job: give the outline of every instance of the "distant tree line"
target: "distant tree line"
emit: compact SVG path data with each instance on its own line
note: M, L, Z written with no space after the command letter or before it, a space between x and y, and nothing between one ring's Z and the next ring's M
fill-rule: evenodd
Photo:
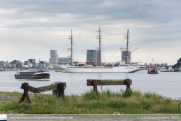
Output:
M177 63L172 66L172 68L177 68L181 67L181 58L179 59L178 59Z

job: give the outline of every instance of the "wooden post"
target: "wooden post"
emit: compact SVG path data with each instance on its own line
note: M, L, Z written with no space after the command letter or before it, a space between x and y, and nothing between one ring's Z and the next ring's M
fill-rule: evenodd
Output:
M29 96L28 91L28 83L23 83L21 87L21 89L24 89L24 93L22 97L19 102L20 104L23 100L24 101L25 98L27 98L28 102L31 103L32 103L32 102Z
M97 93L98 93L97 88L97 81L95 80L93 80L93 90Z
M131 90L130 87L130 81L131 80L127 79L125 81L126 87L126 91L127 89Z
M129 79L127 79L124 81L126 86L126 91L124 93L124 97L130 97L132 93L130 86L130 81L132 80ZM132 82L131 81L131 83L132 83Z
M130 84L129 79L126 79L126 90L128 89L132 90L130 88Z
M61 83L57 84L57 90L59 90L59 92L57 96L59 97L63 97L61 98L65 99L64 90L64 83Z

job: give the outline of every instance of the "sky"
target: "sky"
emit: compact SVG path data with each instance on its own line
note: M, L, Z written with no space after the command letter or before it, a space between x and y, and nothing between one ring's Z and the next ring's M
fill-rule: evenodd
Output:
M57 50L58 57L65 57L70 56L70 51L66 51L71 47L69 38L72 29L73 35L74 59L75 61L84 62L86 61L86 50L94 49L99 46L99 40L97 39L99 26L101 30L102 62L113 62L121 60L121 48L126 48L126 39L124 39L128 29L129 29L129 50L131 51L135 50L131 55L132 62L151 63L153 58L155 63L167 63L170 65L174 65L181 56L181 6L181 0L100 0L25 0L0 0L0 61L2 60L6 61L19 60L23 62L29 59L34 59L48 62L50 57L50 50Z

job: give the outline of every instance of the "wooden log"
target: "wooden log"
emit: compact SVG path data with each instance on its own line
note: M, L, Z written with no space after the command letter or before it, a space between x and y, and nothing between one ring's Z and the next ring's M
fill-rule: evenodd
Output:
M95 80L97 81L97 85L127 85L125 81L126 81L126 79L87 79L87 86L93 86L94 85L93 82ZM132 81L130 78L129 81L130 85L132 85Z
M28 84L29 89L28 87L28 91L35 93L38 93L38 89L33 87L29 85Z
M53 85L50 85L42 87L35 88L31 86L29 86L28 91L35 93L38 93L48 91L57 89L57 84ZM64 90L66 86L66 85L65 81L64 84Z

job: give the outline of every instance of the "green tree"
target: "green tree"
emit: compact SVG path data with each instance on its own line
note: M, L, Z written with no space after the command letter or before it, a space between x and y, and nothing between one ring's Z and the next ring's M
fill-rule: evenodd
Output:
M181 67L181 58L179 59L178 60L176 64L171 67L173 68L177 68Z

